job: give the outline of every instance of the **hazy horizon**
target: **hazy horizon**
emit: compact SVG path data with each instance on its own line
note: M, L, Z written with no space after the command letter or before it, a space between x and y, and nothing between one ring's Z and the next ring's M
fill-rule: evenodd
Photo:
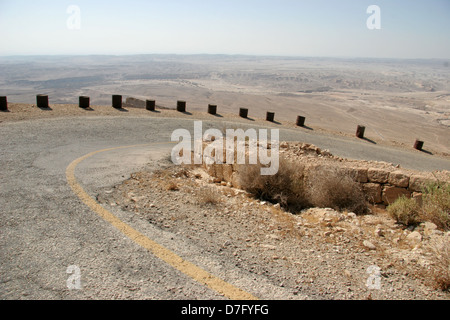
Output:
M278 55L254 54L244 54L206 53L191 53L187 54L179 53L139 53L135 54L26 54L0 55L0 58L34 58L69 57L125 57L152 56L171 57L169 56L178 57L184 57L207 56L244 58L246 57L250 58L285 59L307 59L312 60L316 59L331 60L367 60L390 61L388 60L397 61L450 61L450 58L422 58L380 57L358 56L322 56Z
M336 1L326 0L312 1L274 0L218 1L182 0L162 1L94 1L78 0L66 1L46 0L33 2L22 0L0 0L0 33L4 44L0 50L0 56L37 56L60 55L72 56L101 55L121 56L128 55L229 55L286 57L410 59L450 59L450 41L448 35L450 28L450 2L445 0L418 1L394 0L348 0Z

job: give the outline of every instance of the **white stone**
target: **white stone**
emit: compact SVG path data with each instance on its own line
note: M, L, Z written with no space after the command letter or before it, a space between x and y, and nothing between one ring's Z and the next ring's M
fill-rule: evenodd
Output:
M380 226L378 226L376 227L374 232L376 236L382 237L386 234L385 233L382 227Z
M375 250L376 248L376 246L374 244L367 240L364 240L363 245L367 248L371 250Z
M272 250L276 250L277 248L276 246L267 244L261 244L260 247Z
M347 213L347 217L350 219L354 219L358 216L354 213L352 212L348 212L350 213Z
M410 233L406 238L408 241L415 242L421 242L422 240L422 236L418 231L414 231Z
M437 227L434 223L430 222L426 222L423 224L424 228L424 234L426 235L430 235L434 233L437 229Z

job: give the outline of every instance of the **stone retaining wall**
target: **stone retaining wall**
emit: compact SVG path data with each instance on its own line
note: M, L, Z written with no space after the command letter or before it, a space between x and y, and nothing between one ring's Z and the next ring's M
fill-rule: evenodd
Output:
M432 182L441 182L450 183L450 172L446 171L434 173L420 172L398 168L398 166L381 162L348 160L333 156L326 150L323 151L316 147L308 144L301 145L301 147L291 154L290 159L304 164L307 174L313 174L315 170L320 170L330 168L337 170L343 174L350 176L355 181L360 183L368 201L373 204L379 204L388 205L392 203L401 196L412 197L420 199L422 190L425 185ZM205 164L204 162L203 166L207 173L214 178L215 183L225 182L234 187L241 188L239 180L239 169L246 168L236 164Z

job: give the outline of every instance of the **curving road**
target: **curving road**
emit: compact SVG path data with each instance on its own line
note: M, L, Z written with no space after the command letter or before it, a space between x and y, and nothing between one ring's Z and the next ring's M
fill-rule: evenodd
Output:
M94 199L98 189L108 188L129 177L130 173L146 165L157 166L159 160L167 156L173 144L169 144L171 132L181 127L193 129L193 119L154 118L149 117L77 117L0 123L0 211L0 299L223 299L227 296L210 286L204 284L160 259L99 216L76 195L68 183L65 171L74 160L92 152L112 148L95 154L77 164L74 170L77 183ZM116 208L108 208L120 220L175 254L228 284L263 299L281 299L288 296L280 286L274 287L263 278L255 279L255 274L249 275L210 253L206 256L192 241L158 229ZM303 141L314 144L342 157L387 161L409 168L423 170L450 170L449 160L413 151L409 152L356 140L328 136L300 130L280 130L281 140ZM68 266L77 266L81 273L81 290L69 290L67 281L73 274L67 272ZM223 120L204 122L204 127L223 128ZM243 129L249 123L241 122ZM136 146L127 148L115 148L122 146Z

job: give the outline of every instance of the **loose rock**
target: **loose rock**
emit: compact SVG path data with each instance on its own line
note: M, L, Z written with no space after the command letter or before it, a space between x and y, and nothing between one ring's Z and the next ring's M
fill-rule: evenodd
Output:
M367 240L364 240L363 243L363 245L367 248L371 250L376 250L376 246L371 242Z

